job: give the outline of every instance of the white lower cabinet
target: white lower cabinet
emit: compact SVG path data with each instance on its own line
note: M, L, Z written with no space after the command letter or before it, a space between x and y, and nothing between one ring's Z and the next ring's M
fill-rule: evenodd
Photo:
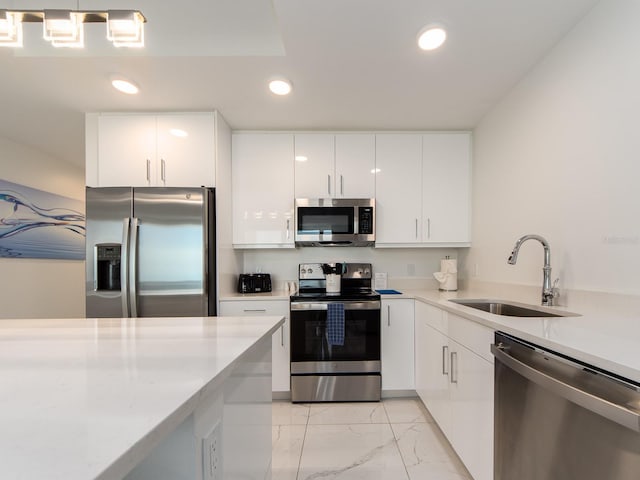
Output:
M381 365L382 390L414 390L414 306L415 302L411 299L384 299L382 303L381 322L381 340L382 344Z
M493 476L493 365L487 355L493 336L493 330L421 302L416 302L415 342L416 360L416 391L475 480L491 480Z
M285 323L272 335L272 392L290 392L290 365L289 300L264 300L230 301L220 300L219 316L285 316Z

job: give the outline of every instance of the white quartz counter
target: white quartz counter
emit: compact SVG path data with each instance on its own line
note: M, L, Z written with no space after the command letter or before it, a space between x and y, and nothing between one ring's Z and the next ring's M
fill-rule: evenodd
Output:
M461 290L457 292L442 292L435 290L413 291L403 291L403 295L386 295L382 298L411 298L428 303L496 330L500 330L536 344L572 357L640 383L640 300L636 297L611 295L599 293L576 293L563 299L565 306L551 307L551 310L574 313L580 316L558 317L529 317L525 318L496 315L453 303L449 299L494 299L539 305L538 292L533 296L508 287L504 288Z
M125 472L138 462L168 433L193 412L201 396L222 384L235 364L263 338L271 335L284 322L282 317L238 318L195 317L191 318L0 320L0 477L10 479L72 479L118 478L117 471Z

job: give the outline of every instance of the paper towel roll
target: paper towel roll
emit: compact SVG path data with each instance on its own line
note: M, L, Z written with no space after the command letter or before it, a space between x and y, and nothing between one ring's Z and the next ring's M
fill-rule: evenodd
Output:
M457 275L457 259L442 259L440 263L441 263L441 267L440 272L443 273L456 273Z
M439 290L444 291L457 291L457 259L441 259L441 271L433 274L440 284Z

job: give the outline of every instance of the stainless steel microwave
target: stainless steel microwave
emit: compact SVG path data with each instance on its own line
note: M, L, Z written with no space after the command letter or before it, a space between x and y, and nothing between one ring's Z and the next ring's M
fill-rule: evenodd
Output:
M375 199L345 199L295 199L295 241L297 245L304 246L373 246L375 242Z

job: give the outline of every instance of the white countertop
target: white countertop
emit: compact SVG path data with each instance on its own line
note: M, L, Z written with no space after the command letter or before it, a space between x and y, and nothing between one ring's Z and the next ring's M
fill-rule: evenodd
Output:
M516 302L539 306L537 302L529 295L521 295L517 289L471 289L454 292L442 292L435 290L413 291L403 291L403 295L384 295L383 299L404 298L413 298L439 307L463 317L572 357L640 383L640 299L634 297L611 295L593 292L576 293L565 299L565 306L550 307L550 310L579 314L579 316L557 317L511 317L492 314L451 302L450 299L491 299Z
M237 318L229 317L194 317L189 318L5 320L0 321L0 477L14 479L94 479L119 462L134 464L145 450L144 442L157 442L158 433L171 431L192 412L201 393L222 383L238 359L264 336L272 334L284 322L282 317Z

